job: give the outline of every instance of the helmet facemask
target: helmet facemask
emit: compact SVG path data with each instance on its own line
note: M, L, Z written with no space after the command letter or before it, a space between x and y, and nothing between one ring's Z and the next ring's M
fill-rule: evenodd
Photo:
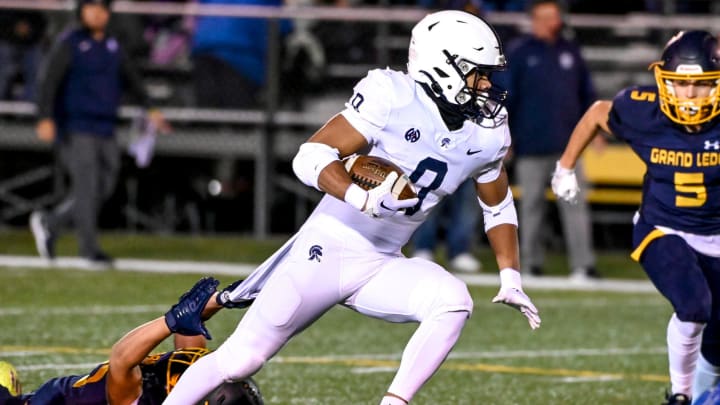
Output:
M165 388L167 395L174 388L184 371L201 357L210 352L205 348L187 348L185 349L179 349L174 351L169 358L165 376L166 384Z
M720 115L720 71L713 71L705 73L698 66L697 73L679 73L663 70L660 64L654 64L654 72L659 94L660 110L674 122L683 125L701 125ZM680 99L676 88L677 82L691 82L695 85L706 83L712 87L707 96Z
M659 97L659 106L662 112L672 121L678 124L686 126L692 132L698 131L702 125L711 121L720 114L720 52L717 39L707 31L695 30L680 32L671 39L664 48L661 60L650 65L654 71Z
M492 119L496 117L501 110L507 97L507 91L498 88L494 85L487 89L481 90L477 90L477 85L473 86L468 86L468 79L475 75L478 81L480 77L484 77L490 82L492 72L500 69L492 67L481 67L464 60L451 63L451 64L462 78L464 85L455 97L455 100L459 107L461 113L471 120ZM449 59L451 58L449 53L445 52Z

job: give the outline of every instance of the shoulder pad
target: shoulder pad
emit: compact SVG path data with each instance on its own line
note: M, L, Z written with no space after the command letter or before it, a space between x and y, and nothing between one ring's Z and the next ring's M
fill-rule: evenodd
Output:
M392 105L392 107L400 107L408 104L414 99L415 91L415 82L408 74L393 70L389 69L376 69L369 71L367 79L376 80L379 85L386 90L393 89L392 94L394 98Z
M345 104L346 108L343 114L356 129L367 136L371 136L379 129L384 127L387 123L392 110L410 103L414 97L414 82L406 74L388 69L383 70L375 69L369 71L366 77L355 84L353 97Z
M661 119L662 115L659 109L657 90L655 86L632 86L622 90L617 94L613 100L613 105L610 113L609 124L614 132L618 135L622 136L622 128L630 128L637 131L645 131L663 123Z

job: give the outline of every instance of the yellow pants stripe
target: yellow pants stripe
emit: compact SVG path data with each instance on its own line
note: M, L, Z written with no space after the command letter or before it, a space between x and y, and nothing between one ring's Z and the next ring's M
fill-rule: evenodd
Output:
M665 235L661 230L655 229L649 233L642 241L635 250L631 253L630 257L634 260L639 262L642 254L648 245L654 240Z

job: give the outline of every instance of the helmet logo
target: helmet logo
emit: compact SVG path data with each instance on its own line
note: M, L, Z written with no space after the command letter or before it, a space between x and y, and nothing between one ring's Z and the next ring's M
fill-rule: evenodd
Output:
M703 73L703 70L701 66L694 64L693 65L679 64L676 69L676 73L691 74Z

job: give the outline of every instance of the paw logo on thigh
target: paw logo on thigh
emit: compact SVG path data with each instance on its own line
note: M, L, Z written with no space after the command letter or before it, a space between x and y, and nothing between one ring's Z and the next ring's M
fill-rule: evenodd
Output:
M310 261L315 260L320 263L323 252L322 254L322 247L319 245L314 245L310 247L309 252L309 256L308 260Z

